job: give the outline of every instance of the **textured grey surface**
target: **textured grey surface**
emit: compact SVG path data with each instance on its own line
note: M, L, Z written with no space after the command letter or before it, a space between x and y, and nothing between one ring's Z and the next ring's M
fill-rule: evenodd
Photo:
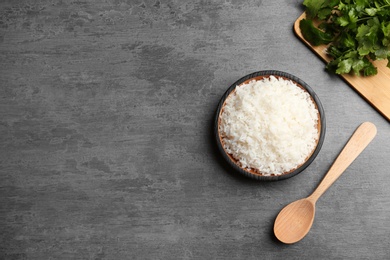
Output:
M324 71L324 63L296 38L292 29L293 23L302 12L301 1L168 0L134 1L129 0L83 1L39 0L35 1L0 1L0 259L386 259L390 254L390 124L339 78ZM270 183L258 182L235 175L221 160L212 138L212 117L220 98L228 87L239 78L252 72L267 69L285 71L301 78L311 86L323 103L327 120L327 132L323 147L316 160L302 173L288 180ZM312 192L356 127L365 120L377 125L379 135L317 203L316 219L308 236L298 243L289 246L278 243L272 233L273 221L280 209L293 200L307 196Z

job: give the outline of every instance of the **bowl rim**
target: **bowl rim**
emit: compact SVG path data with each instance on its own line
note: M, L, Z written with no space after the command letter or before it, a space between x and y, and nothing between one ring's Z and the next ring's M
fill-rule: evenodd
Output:
M321 101L309 85L301 79L293 75L286 72L275 70L262 70L247 75L234 82L226 91L219 101L214 120L214 134L218 149L227 163L238 173L247 177L261 181L275 181L287 179L297 175L304 170L314 161L321 149L325 138L326 126L326 120L324 110ZM268 77L273 76L286 78L296 83L301 87L308 92L312 99L313 99L319 113L320 123L320 132L318 141L316 147L308 159L300 166L294 170L284 174L267 176L253 173L245 170L239 166L229 157L222 144L219 133L219 117L225 101L231 93L235 90L236 86L243 84L245 82L258 77Z

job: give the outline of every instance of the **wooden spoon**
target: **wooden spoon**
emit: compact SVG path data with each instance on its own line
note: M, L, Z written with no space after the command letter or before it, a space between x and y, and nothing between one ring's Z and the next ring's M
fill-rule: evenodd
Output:
M375 125L369 122L365 122L359 126L341 152L317 188L309 197L293 202L282 209L275 220L274 229L275 236L283 243L290 244L297 242L303 238L309 231L313 223L315 212L315 204L318 199L338 178L345 170L358 156L367 146L375 136L377 131Z

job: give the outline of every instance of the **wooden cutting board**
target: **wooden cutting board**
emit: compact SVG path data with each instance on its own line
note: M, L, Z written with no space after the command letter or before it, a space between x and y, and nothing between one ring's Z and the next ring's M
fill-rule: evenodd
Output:
M378 74L374 76L366 77L351 75L350 74L339 76L343 79L353 88L368 102L382 114L386 119L390 121L390 68L386 68L387 60L382 60L380 61L375 61L374 64L378 69ZM331 59L326 53L326 45L317 46L313 46L303 38L299 26L299 21L306 17L304 12L296 21L294 24L294 30L297 36L313 51L323 60L327 62Z

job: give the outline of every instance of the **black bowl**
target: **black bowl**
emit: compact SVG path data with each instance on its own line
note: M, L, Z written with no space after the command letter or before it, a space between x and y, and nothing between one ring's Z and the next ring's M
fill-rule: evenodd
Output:
M218 148L226 162L238 173L257 180L266 181L274 181L286 179L294 176L301 172L311 164L318 154L324 141L325 135L326 123L324 111L321 103L318 97L308 84L307 84L299 78L288 73L274 70L267 70L263 71L258 71L243 77L230 86L221 99L217 108L214 125L214 133ZM318 143L312 153L304 163L297 168L283 174L266 176L254 170L243 169L238 162L229 154L224 150L219 131L219 120L225 101L231 93L235 90L236 86L246 83L252 80L260 80L272 76L279 78L283 78L292 81L304 90L309 93L319 113L318 127L319 133Z

